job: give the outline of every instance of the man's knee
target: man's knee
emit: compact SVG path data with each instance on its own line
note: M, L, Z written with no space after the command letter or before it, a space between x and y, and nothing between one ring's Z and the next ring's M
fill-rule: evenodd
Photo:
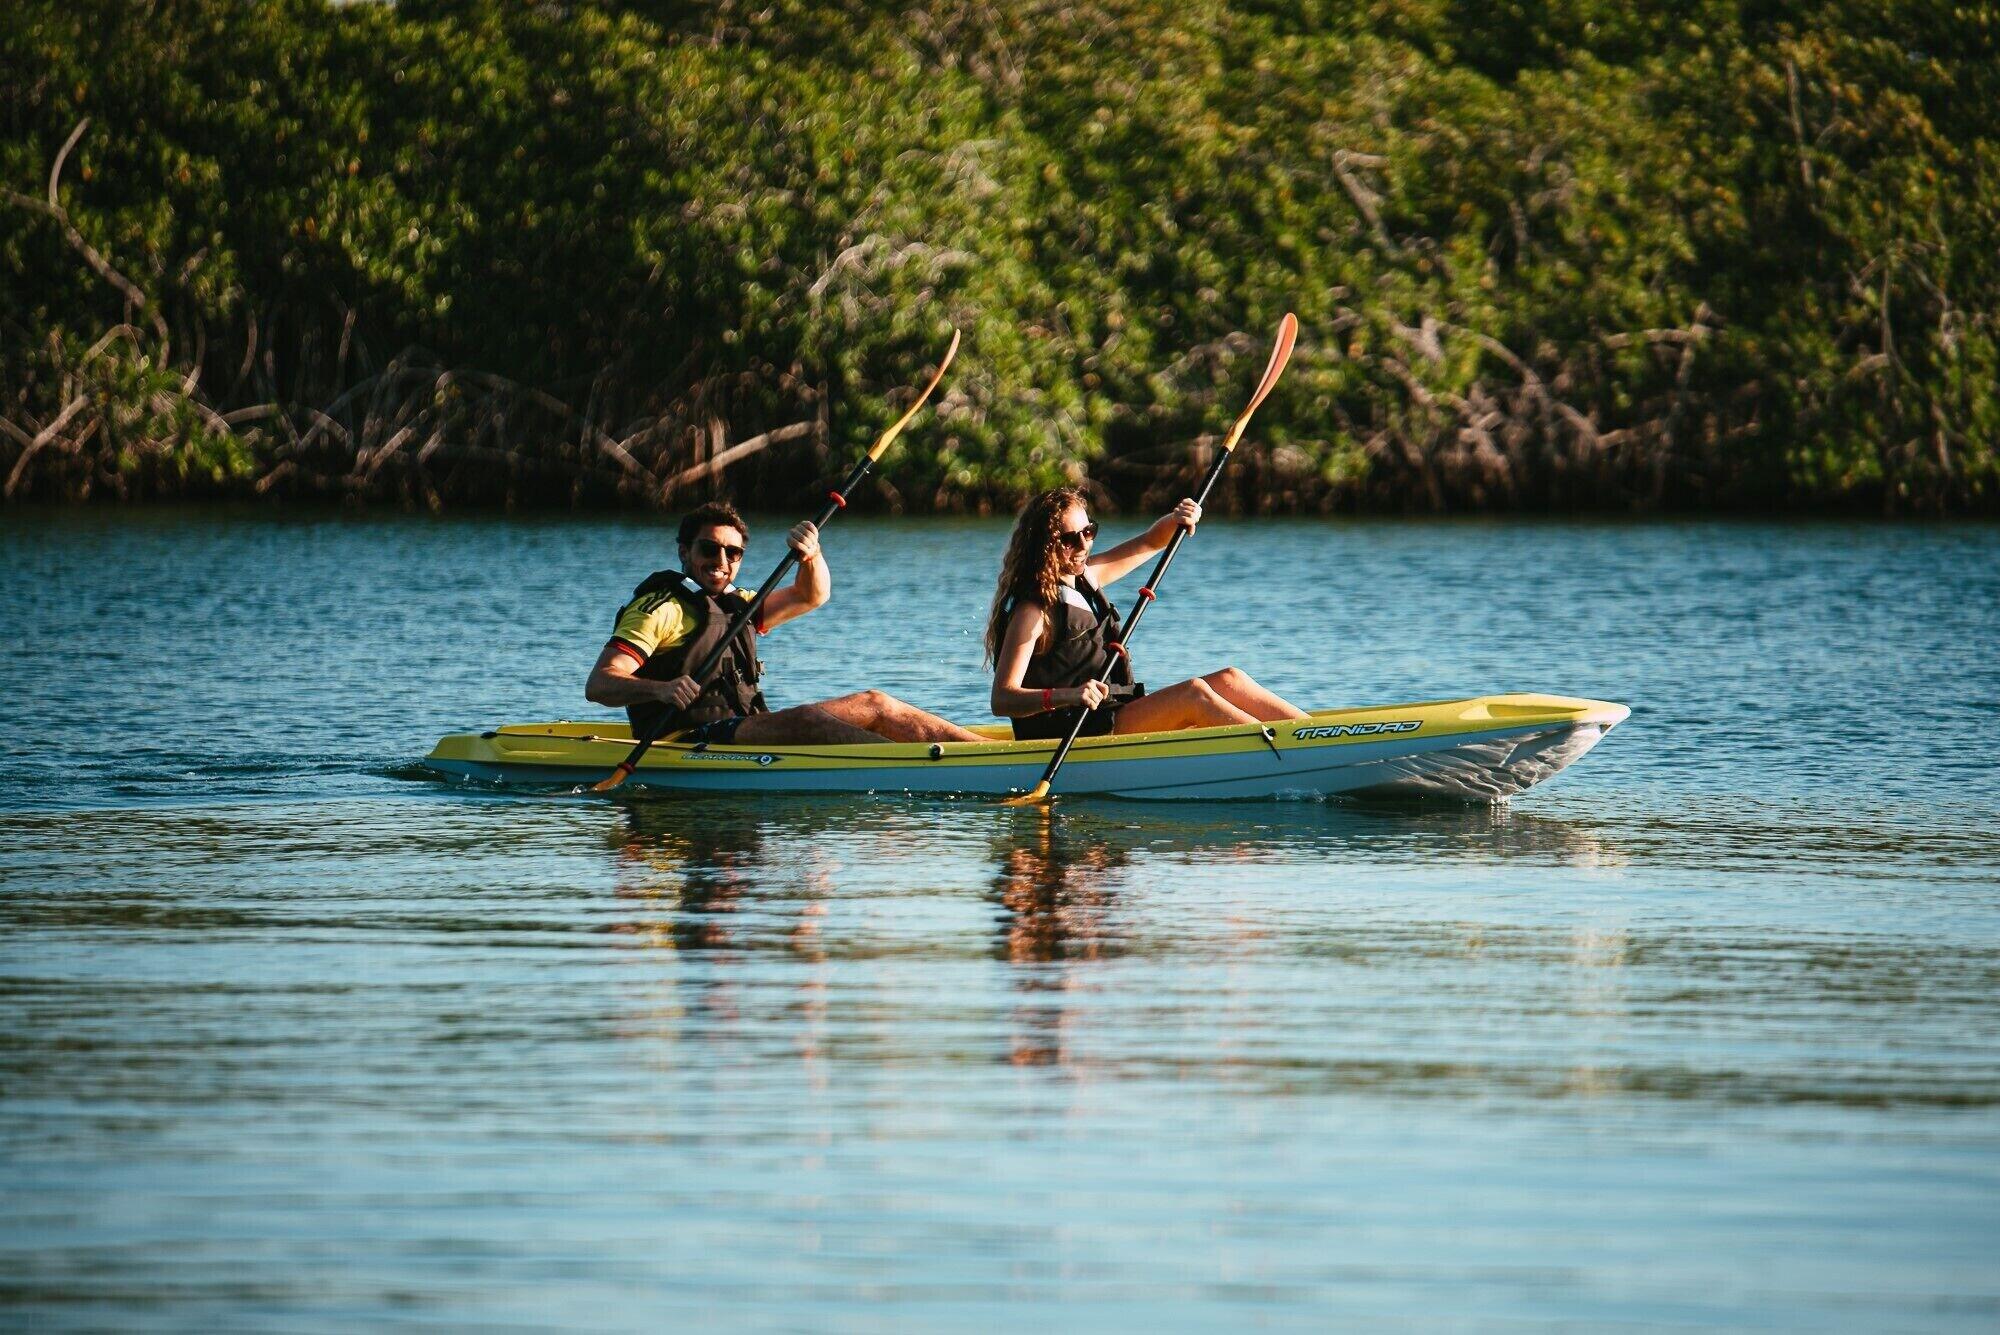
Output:
M1218 691L1242 690L1252 684L1247 674L1232 666L1205 675L1203 680Z

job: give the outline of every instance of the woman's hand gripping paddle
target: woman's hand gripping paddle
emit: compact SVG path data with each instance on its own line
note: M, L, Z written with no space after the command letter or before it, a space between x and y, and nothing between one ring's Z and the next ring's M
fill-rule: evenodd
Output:
M1288 363L1297 337L1298 323L1294 314L1287 313L1281 322L1270 360L1251 400L1225 438L1221 452L1209 470L1196 498L1198 504L1204 502L1241 438L1253 413L1269 394ZM1139 594L1139 598L1119 640L1110 645L1113 653L1097 680L1106 685L1119 656L1123 654L1188 530L1177 529ZM1005 799L1005 805L1028 805L1048 799L1051 783L1080 734L1090 711L1080 709L1070 730L1050 760L1039 782L1028 793Z
M961 335L955 329L952 340L934 375L906 412L886 429L837 490L830 492L828 502L813 521L822 530L846 504L848 497L939 386L958 349ZM763 603L799 558L788 546L783 558L743 610L732 620L726 632L692 675L698 686L705 688L717 671L728 647L756 615ZM666 732L665 719L641 737L632 751L609 776L590 787L591 792L605 793L618 787L627 780L658 738Z

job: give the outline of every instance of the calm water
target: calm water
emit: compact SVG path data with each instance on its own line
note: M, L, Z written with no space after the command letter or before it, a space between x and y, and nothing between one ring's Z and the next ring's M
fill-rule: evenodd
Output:
M0 515L0 720L0 1325L292 1330L391 1324L774 1329L1215 1328L1991 1330L2000 1322L2000 781L1990 726L2000 698L2000 528L1879 526L1213 523L1186 549L1138 640L1154 682L1235 662L1300 702L1326 707L1535 688L1629 702L1634 718L1573 770L1502 809L1069 802L1050 815L966 801L522 799L421 781L408 768L440 732L594 712L579 690L618 601L669 549L667 528L643 521L322 520ZM1004 525L845 519L829 535L836 603L766 641L779 704L875 685L959 717L984 713L977 636ZM776 558L774 520L751 547L756 577Z

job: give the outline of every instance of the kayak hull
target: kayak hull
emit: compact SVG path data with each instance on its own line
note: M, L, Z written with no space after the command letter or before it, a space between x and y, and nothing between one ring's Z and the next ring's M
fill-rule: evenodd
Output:
M1339 796L1496 802L1524 791L1573 763L1630 713L1624 705L1569 697L1519 694L1321 712L1283 723L1093 738L1079 741L1055 779L1054 794L1169 800L1306 799ZM1026 791L1038 781L1057 743L1013 741L1004 726L987 729L991 742L778 747L654 745L626 784L691 792L877 792L1000 796ZM442 738L423 764L445 777L495 785L558 788L586 786L605 777L634 745L629 728L621 724L560 722L522 725Z

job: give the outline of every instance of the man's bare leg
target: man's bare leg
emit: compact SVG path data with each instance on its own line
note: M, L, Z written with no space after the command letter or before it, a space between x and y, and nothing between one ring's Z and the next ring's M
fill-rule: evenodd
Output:
M844 721L818 705L805 705L767 713L748 715L737 727L733 741L721 745L732 746L741 744L772 746L820 744L873 744L884 740L880 736Z
M1307 712L1297 708L1260 685L1247 674L1232 666L1199 678L1205 682L1226 701L1261 721L1280 721L1307 717Z
M982 742L990 740L878 690L868 690L820 702L817 707L836 718L872 734L868 739L910 742Z

